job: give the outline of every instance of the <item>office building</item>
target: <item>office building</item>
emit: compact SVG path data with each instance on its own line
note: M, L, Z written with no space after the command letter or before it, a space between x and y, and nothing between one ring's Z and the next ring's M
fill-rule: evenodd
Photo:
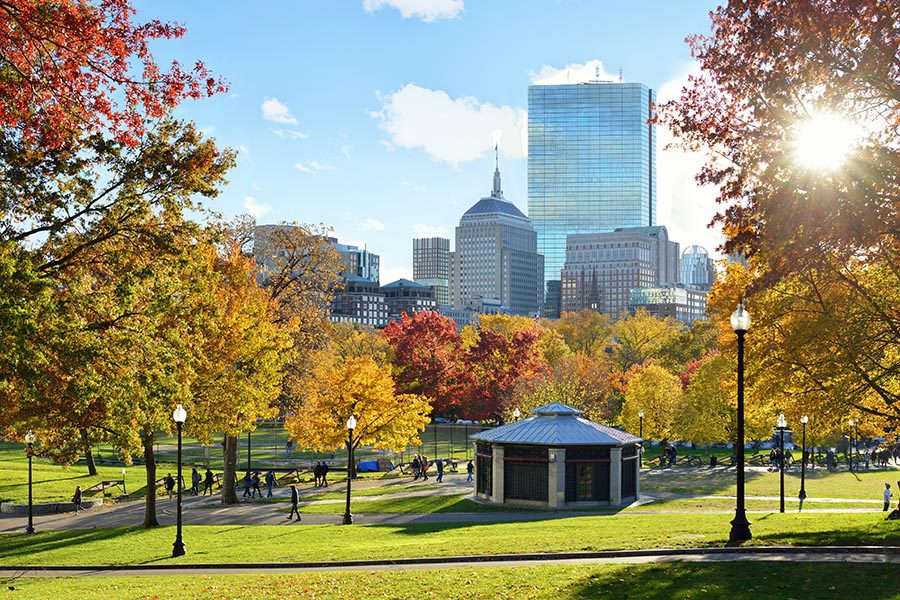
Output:
M330 318L333 322L347 322L379 328L385 327L388 322L388 307L386 300L377 283L365 278L355 275L349 275L344 277L344 290L334 295L332 302L332 310Z
M708 252L702 247L697 245L691 245L685 249L681 256L680 265L680 282L685 285L700 290L709 291L716 279L715 263L709 256Z
M381 292L385 297L385 302L387 303L388 317L391 320L399 319L404 312L410 315L425 310L435 310L437 305L432 288L406 279L400 279L381 287Z
M629 311L632 315L639 310L646 310L649 314L661 318L670 317L688 325L707 319L706 309L707 301L707 292L680 284L657 287L651 287L632 289L630 293Z
M536 250L536 234L529 219L512 203L503 198L498 165L495 170L491 194L481 199L464 213L456 230L455 250L451 255L450 304L455 308L461 308L474 299L495 299L513 314L538 316L543 299L542 279L543 258Z
M430 287L434 293L434 298L438 304L445 305L449 304L450 248L450 240L446 238L433 237L429 238L418 238L413 240L413 280L417 283Z
M652 227L621 228L608 233L574 234L567 236L566 249L566 258L562 272L561 287L561 311L595 310L608 315L615 320L627 314L632 289L663 286L678 283L679 244L669 240L665 226Z
M647 124L656 93L641 83L595 82L560 85L531 85L528 90L528 212L537 233L537 252L544 256L544 282L558 280L566 258L566 239L569 234L609 232L619 228L643 227L656 225L656 138L654 126Z

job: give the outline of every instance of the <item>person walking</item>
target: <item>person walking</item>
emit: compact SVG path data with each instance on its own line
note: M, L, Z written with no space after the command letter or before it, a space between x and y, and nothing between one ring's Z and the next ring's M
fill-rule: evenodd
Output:
M415 455L411 464L412 468L413 476L414 481L418 480L420 475L421 462L419 456Z
M252 487L252 473L248 470L243 478L244 492L242 498L252 497L251 491Z
M328 487L327 476L329 471L329 467L327 463L323 461L321 472L321 483L322 487Z
M260 486L260 477L258 472L254 472L252 479L253 489L251 494L251 498L253 498L255 494L258 494L259 498L263 498L262 492Z
M201 482L202 477L196 467L193 467L191 477L192 484L191 489L191 494L195 496L199 495L199 486Z
M74 507L76 513L83 509L82 504L82 490L80 485L76 485L75 491L72 500Z
M885 482L885 488L883 494L884 501L883 508L883 512L887 512L889 510L891 501L892 494L891 491L891 487L889 483Z
M206 494L208 490L210 496L213 492L214 476L211 470L208 467L205 474L204 484L204 488L203 495L207 495Z
M314 487L320 487L322 474L322 466L321 461L317 461L314 470L314 480L315 482Z
M297 520L300 521L301 519L298 507L298 503L299 499L298 491L296 485L291 485L291 511L288 518L290 521L295 513L297 516Z
M175 485L175 481L171 473L168 473L164 480L164 486L170 500L172 499L172 495Z
M474 467L473 462L469 460L466 467L467 473L467 477L466 482L472 482L473 480Z
M427 481L428 479L427 471L429 466L429 462L427 457L423 455L421 458L420 464L422 479Z
M436 481L441 484L444 472L444 465L442 460L438 459L436 462L437 476Z
M270 469L267 473L265 477L265 481L267 488L267 493L266 497L270 499L273 495L272 490L275 484L276 480L274 470Z

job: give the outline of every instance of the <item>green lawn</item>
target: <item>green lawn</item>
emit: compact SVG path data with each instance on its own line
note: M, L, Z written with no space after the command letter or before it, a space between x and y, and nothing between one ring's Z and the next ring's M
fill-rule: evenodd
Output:
M897 483L900 478L900 470L848 472L844 471L832 473L820 469L806 472L806 490L809 499L831 497L840 498L881 499L885 482L889 482L894 490L898 489ZM735 470L699 468L643 471L641 475L641 488L644 493L661 492L720 495L735 495ZM752 496L778 496L780 487L779 472L746 472L746 494ZM785 472L786 496L796 497L800 488L800 471Z
M731 515L684 515L625 514L580 517L524 522L480 524L462 522L395 525L311 525L187 526L184 535L189 555L176 561L170 558L174 527L147 529L133 527L39 532L32 534L0 534L0 565L66 564L71 565L264 562L355 559L369 557L410 557L509 553L677 547L725 546ZM752 515L753 545L809 544L900 545L900 521L884 521L881 512L856 514L771 513Z
M434 495L432 496L419 496L391 499L382 499L366 500L352 503L352 512L373 514L416 513L452 513L517 512L516 507L490 505L477 503L462 495ZM345 509L345 503L340 501L307 504L300 509L303 513L316 514L343 514ZM285 513L290 509L284 508Z
M602 565L452 568L439 570L387 571L351 571L296 574L202 575L151 577L22 578L12 582L16 591L0 590L0 598L44 598L88 600L114 598L155 598L180 599L212 598L231 599L243 598L390 599L432 598L436 600L465 598L486 600L501 599L529 600L546 599L570 600L588 598L666 598L677 600L704 598L727 598L735 600L759 600L765 598L792 598L841 599L859 597L875 600L898 599L896 565L847 564L761 563L670 563L639 565Z
M85 490L105 480L122 480L122 467L98 466L98 476L88 475L86 466L82 464L64 467L40 458L33 458L33 498L36 503L70 501L77 484ZM28 460L19 444L0 443L0 502L27 502L28 486ZM132 498L143 497L146 491L145 482L146 477L144 466L127 468L125 478L127 490ZM162 464L157 467L157 477L162 477L168 472L175 472L174 465ZM116 488L110 491L115 495L122 493ZM91 494L85 498L93 498Z

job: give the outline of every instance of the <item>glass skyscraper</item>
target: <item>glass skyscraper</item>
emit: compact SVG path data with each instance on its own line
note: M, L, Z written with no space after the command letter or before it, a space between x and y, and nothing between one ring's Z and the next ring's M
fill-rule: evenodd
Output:
M544 282L559 280L566 256L566 235L571 234L609 232L619 228L655 226L656 222L656 143L654 127L647 124L656 92L639 83L591 82L565 85L529 85L528 104L528 212L537 233L538 253L544 256Z

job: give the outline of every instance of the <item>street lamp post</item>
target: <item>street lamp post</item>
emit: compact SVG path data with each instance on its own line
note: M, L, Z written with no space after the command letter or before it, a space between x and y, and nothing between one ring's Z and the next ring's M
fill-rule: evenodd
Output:
M122 481L123 495L127 496L126 475L126 469L124 468L123 467L121 471L122 475Z
M357 424L357 420L352 414L348 419L346 423L348 431L348 457L347 478L346 505L343 520L344 525L352 524L352 515L350 511L351 487L353 460L353 432Z
M730 318L732 327L737 337L737 433L736 446L737 468L737 499L735 517L731 522L730 542L743 542L751 539L750 524L746 516L745 503L744 446L744 337L749 329L751 322L750 314L745 310L741 301Z
M855 450L856 470L859 471L859 459L860 455L859 450L859 444L860 442L858 429L859 419L860 418L854 417L853 421L855 428Z
M848 421L849 428L848 435L848 446L847 450L848 466L850 472L854 472L853 459L853 433L854 419L850 418Z
M784 443L784 435L787 428L787 423L783 413L779 415L779 416L776 422L776 428L779 432L779 438L780 456L779 460L780 480L780 512L785 513L785 479L784 468L785 464Z
M805 415L800 418L802 425L802 437L801 460L801 486L799 494L799 510L802 511L803 503L807 496L805 488L806 458L806 428L809 418Z
M176 424L178 440L177 443L177 498L176 539L173 545L172 558L185 555L186 551L182 536L182 432L182 428L186 418L186 412L182 405L178 404L172 415L173 419Z
M247 435L247 472L251 471L251 432L252 431L248 430Z
M33 479L32 472L33 446L35 439L33 432L29 430L25 435L26 449L26 454L28 458L28 517L26 533L31 534L35 533L33 522Z
M642 460L643 458L643 427L644 411L640 410L638 413L639 421L639 436L642 440L641 445L641 450L639 459L640 463L640 466L643 466Z

